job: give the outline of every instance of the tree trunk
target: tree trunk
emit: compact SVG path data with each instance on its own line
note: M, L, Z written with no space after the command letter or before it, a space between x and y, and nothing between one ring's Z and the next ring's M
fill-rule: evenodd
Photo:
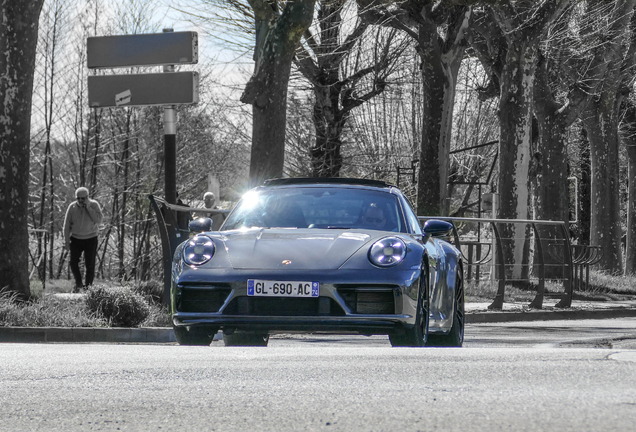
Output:
M449 208L446 208L447 188L450 160L450 144L457 77L464 51L463 36L470 14L470 10L457 15L457 21L449 24L458 27L453 42L444 47L440 45L437 26L433 23L419 22L417 51L421 61L421 71L423 91L422 122L422 139L420 149L420 158L417 195L417 212L421 215L443 215L449 213Z
M590 149L589 141L587 138L587 133L583 127L581 130L580 155L580 172L578 214L578 244L585 245L590 245L591 203L590 197L591 183L591 172Z
M534 187L534 219L569 222L569 203L568 172L566 148L566 135L567 127L564 116L559 115L553 108L557 106L547 103L547 98L542 98L535 102L535 113L539 130L539 138L537 144L537 149L530 177ZM536 225L540 238L535 238L535 243L540 240L542 246L545 277L557 279L564 277L563 261L565 256L563 252L564 234L559 227ZM535 253L539 250L538 246L534 246ZM536 256L534 262L538 261Z
M318 23L320 27L319 38L320 43L312 46L316 60L312 61L309 53L305 54L312 63L310 67L301 64L300 69L312 84L315 99L314 104L313 117L316 139L315 147L310 149L312 169L312 176L317 177L338 177L342 166L341 147L341 136L346 120L346 114L341 107L342 85L340 78L341 65L344 56L341 50L341 29L342 21L341 12L343 5L342 0L335 2L329 2L321 1L318 13Z
M535 219L544 220L569 221L568 176L566 146L567 144L567 132L570 125L567 114L571 108L564 107L555 100L548 79L547 60L543 58L535 72L534 103L534 114L537 120L539 136L531 178L534 182L535 212Z
M315 0L298 0L287 3L280 15L276 11L276 2L271 3L263 0L249 0L255 12L256 27L255 71L246 86L240 101L253 105L252 144L250 166L249 183L252 187L258 185L268 178L281 177L283 173L285 140L287 88L293 58L300 39L311 23L313 18Z
M29 260L27 218L28 203L31 108L36 49L38 33L38 22L43 0L3 0L0 4L0 78L0 98L3 102L0 106L0 236L2 240L2 249L0 253L0 290L6 288L17 293L24 298L30 297L28 266Z
M418 52L421 61L422 91L423 96L422 115L422 140L420 146L420 167L418 175L417 212L421 215L442 215L444 200L446 196L446 185L448 160L444 155L448 152L447 145L441 141L443 112L449 108L446 104L450 103L451 111L453 105L454 97L446 97L446 92L454 90L454 84L453 77L445 75L447 71L442 64L441 55L437 39L437 26L425 27L421 25L419 31Z
M627 229L627 239L625 251L625 275L636 275L636 137L631 133L626 144L628 159L628 190ZM634 121L636 121L636 116L634 116Z
M499 184L499 201L498 218L507 219L528 219L530 194L529 169L530 170L533 93L534 76L537 54L537 46L532 42L518 41L509 44L505 63L500 80L501 85L499 110L500 115ZM510 265L511 271L510 277L514 279L526 279L529 270L520 263L527 262L529 251L529 242L525 240L529 234L528 227L522 224L506 224L501 229L503 238L507 239L503 246L506 264Z
M590 195L591 207L590 244L600 246L602 251L602 257L599 263L599 267L613 274L621 274L623 268L622 264L620 207L619 184L619 158L618 113L616 107L616 93L604 92L599 101L592 104L584 117L584 122L590 144L591 174L591 191Z
M314 86L314 93L316 100L314 104L314 111L313 116L316 135L316 145L311 149L312 175L315 177L338 177L342 166L341 145L341 137L347 114L342 111L339 106L340 96L340 91L335 89L333 86L328 85L326 86ZM338 82L338 78L336 74L336 82Z

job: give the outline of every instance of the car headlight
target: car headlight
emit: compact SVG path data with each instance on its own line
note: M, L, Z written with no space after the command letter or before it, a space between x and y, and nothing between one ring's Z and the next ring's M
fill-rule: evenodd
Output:
M373 244L369 251L368 257L372 264L382 267L388 267L399 264L404 258L406 254L406 246L403 241L395 237L388 237L380 240Z
M202 235L197 235L188 241L183 250L183 260L189 265L201 265L209 261L213 257L215 250L214 242L209 237Z

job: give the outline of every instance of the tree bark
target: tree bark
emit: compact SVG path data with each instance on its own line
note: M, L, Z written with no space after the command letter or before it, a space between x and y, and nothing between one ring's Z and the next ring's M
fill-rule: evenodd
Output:
M590 195L591 205L590 244L601 247L602 257L599 263L599 267L613 274L622 274L623 264L621 241L622 235L620 213L618 113L616 102L617 95L605 92L598 103L593 103L584 118L584 123L590 144L591 176L591 191Z
M534 102L534 114L537 120L539 135L535 156L532 179L534 183L534 199L535 219L542 220L569 221L568 176L566 146L568 129L575 117L569 115L573 108L571 104L566 107L556 101L548 79L548 68L547 59L542 59L535 73Z
M421 71L423 91L422 124L422 141L420 145L420 158L417 195L417 213L424 215L441 215L448 214L449 210L446 206L448 191L447 186L450 161L450 143L457 77L464 51L464 33L468 26L471 9L462 7L446 24L454 30L445 42L439 37L437 23L424 19L418 19L417 52L421 61Z
M282 177L284 161L287 91L292 61L297 47L302 36L312 22L315 0L297 0L287 3L280 13L277 3L264 0L248 0L255 12L256 30L255 71L248 82L241 98L242 103L251 104L253 108L252 141L249 181L250 186L260 185L264 179Z
M348 53L348 49L342 45L340 40L342 22L341 11L344 1L321 1L318 13L318 24L320 28L319 44L312 35L306 38L316 58L315 62L307 52L299 63L300 71L312 84L315 101L314 105L313 116L316 138L315 146L310 149L312 169L312 176L317 177L338 177L342 166L341 145L341 136L349 114L350 109L344 109L342 97L344 86L340 73L342 61ZM358 21L354 33L362 33L367 26ZM349 50L354 43L349 43Z
M0 8L0 98L3 102L0 107L0 234L3 243L0 253L0 290L6 288L17 293L24 298L30 297L28 266L28 234L27 223L29 171L31 108L36 49L38 33L38 22L43 0L1 0Z
M534 219L539 220L570 221L569 208L568 167L566 148L568 123L565 117L558 112L560 106L553 101L550 89L539 84L542 67L538 69L537 74L534 109L539 132L539 137L530 177L533 183L534 201ZM542 245L545 277L558 279L563 277L563 248L564 242L563 233L559 227L537 225L540 239L535 237L534 242L542 241ZM538 245L533 250L538 251Z
M530 185L529 176L531 165L531 154L534 83L540 38L570 2L570 0L559 0L543 3L533 8L531 2L506 3L490 6L494 18L500 30L496 37L505 37L505 60L500 72L494 66L499 64L497 56L490 59L488 68L499 74L500 90L499 118L500 123L499 172L498 182L499 202L498 217L505 219L528 219L530 204ZM509 277L516 279L526 279L529 275L529 268L522 265L529 255L529 227L522 224L506 224L502 229L502 237L508 239L504 245L504 256L510 272Z
M401 3L398 10L392 13L378 14L373 8L389 1L384 0L358 0L359 7L367 9L367 14L376 13L376 21L405 32L416 42L416 48L421 64L423 102L422 111L422 139L419 150L420 161L418 176L417 201L417 213L423 215L441 215L448 212L445 206L449 168L450 141L457 75L465 47L466 35L472 10L469 6L476 2L468 0L463 2L441 2L417 0L409 0ZM440 33L445 33L445 37L441 37Z
M628 194L627 223L626 230L627 238L625 250L625 275L636 275L636 107L630 100L627 104L623 121L626 125L626 133L623 138L627 152L628 168Z
M420 147L420 167L418 175L418 187L417 202L418 214L429 215L447 215L449 210L445 205L448 194L447 184L448 180L450 159L450 142L457 76L463 53L463 47L457 54L452 56L444 55L430 38L437 38L436 27L426 29L420 28L420 42L418 50L422 65L421 72L423 87L422 140Z
M613 274L623 273L622 233L620 213L619 166L619 139L618 128L621 114L620 109L622 101L628 93L633 74L629 73L633 68L636 56L636 44L630 26L634 29L634 16L635 0L621 0L616 3L614 11L614 18L606 36L612 42L602 51L602 60L607 67L591 78L598 83L598 89L582 118L590 145L591 177L591 186L590 197L591 205L590 244L602 247L602 256L598 266L602 269ZM626 44L630 49L625 51Z
M500 118L499 187L499 198L498 219L529 219L530 186L529 175L531 153L532 111L534 72L536 63L537 47L533 41L519 40L509 44L505 63L500 79L501 85L499 110ZM511 269L510 278L523 279L527 277L528 268L522 267L522 263L527 261L529 250L529 242L523 240L529 236L529 227L522 224L506 224L501 227L502 237L508 240L504 244L504 256Z
M587 132L582 128L580 141L580 175L579 192L578 219L579 232L578 233L578 244L586 245L590 244L591 203L590 197L591 183L591 168L589 140L587 138Z

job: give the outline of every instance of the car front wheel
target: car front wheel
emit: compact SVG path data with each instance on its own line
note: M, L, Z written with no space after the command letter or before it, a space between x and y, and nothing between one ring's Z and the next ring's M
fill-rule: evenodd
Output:
M454 309L453 323L450 332L444 335L440 335L430 334L425 346L438 347L459 347L463 346L465 321L464 290L462 272L459 270L456 277L456 283Z
M423 276L418 297L415 325L411 328L407 329L404 334L389 335L390 342L393 347L422 347L426 345L428 332L429 316L429 299L427 285L428 287L427 278Z

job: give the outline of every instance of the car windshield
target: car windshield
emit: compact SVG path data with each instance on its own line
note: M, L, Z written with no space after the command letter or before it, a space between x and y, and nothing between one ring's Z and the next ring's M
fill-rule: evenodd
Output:
M407 232L397 196L387 192L353 188L313 187L295 187L293 188L279 188L248 192L231 213L221 230L229 230L254 227L272 228L368 229L401 232Z

